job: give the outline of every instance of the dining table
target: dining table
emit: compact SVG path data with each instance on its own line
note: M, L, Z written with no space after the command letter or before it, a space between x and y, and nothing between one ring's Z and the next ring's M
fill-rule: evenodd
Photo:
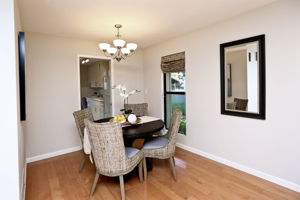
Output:
M159 132L163 129L165 124L164 123L161 119L148 116L142 116L141 118L140 116L141 122L137 123L138 124L122 125L122 126L124 142L125 146L130 147L131 147L134 140L139 139L150 139L154 137L157 137L158 133ZM98 123L109 122L113 118L105 118L103 119L97 120L94 122Z

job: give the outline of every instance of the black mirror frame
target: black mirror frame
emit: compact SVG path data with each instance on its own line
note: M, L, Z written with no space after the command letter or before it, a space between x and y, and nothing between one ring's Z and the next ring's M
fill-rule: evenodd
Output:
M25 73L26 69L25 64L25 33L23 32L19 32L18 37L18 47L19 65L19 82L20 108L20 119L21 121L25 121L26 119L26 100L25 81Z
M265 35L260 35L252 37L231 42L220 44L220 60L221 90L221 114L228 115L243 117L258 119L265 120L265 101L266 97L265 78ZM230 111L225 109L225 61L225 48L228 47L242 44L247 43L254 42L258 40L259 48L259 112L257 113L238 112L234 111Z

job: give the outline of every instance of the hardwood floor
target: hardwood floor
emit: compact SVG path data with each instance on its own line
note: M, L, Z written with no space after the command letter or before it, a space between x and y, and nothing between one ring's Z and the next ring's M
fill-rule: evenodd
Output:
M177 148L175 157L177 176L177 183L173 180L168 160L153 160L153 170L148 173L148 179L140 184L137 171L126 179L125 176L125 191L127 200L159 199L168 200L179 200L183 199L192 200L277 200L300 200L300 194L275 184L242 172L197 155L178 148ZM87 161L81 173L77 172L81 157L81 151L68 154L28 164L27 169L27 177L26 200L82 200L86 199L101 200L116 200L120 199L120 192L118 178L100 177L93 197L89 198L89 193L95 173L95 169L91 163Z

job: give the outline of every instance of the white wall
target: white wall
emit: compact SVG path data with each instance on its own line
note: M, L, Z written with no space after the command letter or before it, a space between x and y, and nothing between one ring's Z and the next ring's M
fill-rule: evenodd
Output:
M26 173L25 151L24 138L24 127L26 122L24 121L20 121L20 110L19 81L19 69L18 48L18 35L21 30L22 32L22 28L20 18L18 3L19 2L15 1L15 28L16 48L16 58L17 86L17 96L18 124L18 137L19 157L19 186L21 195L21 199L25 193Z
M299 38L300 32L300 1L296 0L279 1L268 6L222 23L216 24L201 30L182 36L148 48L144 49L144 86L147 93L144 98L149 104L150 114L159 117L163 117L162 76L160 68L160 60L162 56L182 51L186 51L187 119L187 134L178 138L178 142L196 150L210 154L279 178L289 182L291 187L294 183L299 185L294 185L300 192L300 147L299 143L300 139L300 92L300 42ZM266 34L266 120L258 120L224 115L220 115L220 65L219 44L260 34Z
M17 49L17 32L20 27L18 16L18 9L15 8L14 1L10 0L5 0L0 2L0 28L1 32L0 39L0 58L1 62L0 73L0 90L2 95L0 99L0 103L2 106L0 114L1 134L0 147L1 147L0 151L1 163L2 163L0 173L0 193L1 199L19 199L22 197L21 193L21 174L24 164L24 158L22 154L22 135L21 126L19 121L18 96L18 89L17 68L18 64Z
M98 42L94 41L87 41L26 32L26 74L27 104L26 141L26 157L28 158L79 146L79 138L72 113L80 108L80 95L79 80L78 55L102 56L99 53ZM125 61L118 63L114 62L113 67L114 84L123 83L130 89L136 89L143 90L143 70L142 66L143 56L141 51L137 51L134 56ZM118 111L122 105L122 101L119 96L115 96L115 110ZM140 94L131 98L132 102L144 102L144 95Z

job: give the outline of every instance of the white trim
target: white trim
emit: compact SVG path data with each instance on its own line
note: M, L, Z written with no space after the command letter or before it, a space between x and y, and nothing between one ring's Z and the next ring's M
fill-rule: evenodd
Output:
M74 146L76 147L72 147L70 148L64 149L57 151L44 154L40 155L27 158L26 159L26 163L29 163L45 159L61 155L77 151L82 149L82 147L80 146Z
M161 73L161 118L164 122L165 121L164 116L165 118L164 113L164 73Z
M113 59L104 56L100 56L86 55L78 54L77 57L77 62L78 86L77 84L78 92L78 109L81 109L80 94L80 61L80 57L93 58L104 60L108 60L110 64L109 68L110 72L110 82L111 88L114 84L114 66ZM112 115L114 115L115 109L115 100L114 93L111 89L111 93Z
M113 59L110 59L110 78L111 82L110 86L113 87L115 85L114 74L115 73L114 70L114 64ZM112 111L112 116L115 116L116 115L115 110L115 95L112 89L111 91L111 102L112 106L111 104L112 108L111 107Z
M25 200L26 185L27 169L27 163L25 162L23 169L22 176L21 195L20 200Z
M175 145L183 149L196 154L207 158L223 164L242 171L252 175L256 176L274 183L298 192L300 192L300 185L280 178L251 168L234 162L225 159L215 155L211 154L183 144L179 143Z

